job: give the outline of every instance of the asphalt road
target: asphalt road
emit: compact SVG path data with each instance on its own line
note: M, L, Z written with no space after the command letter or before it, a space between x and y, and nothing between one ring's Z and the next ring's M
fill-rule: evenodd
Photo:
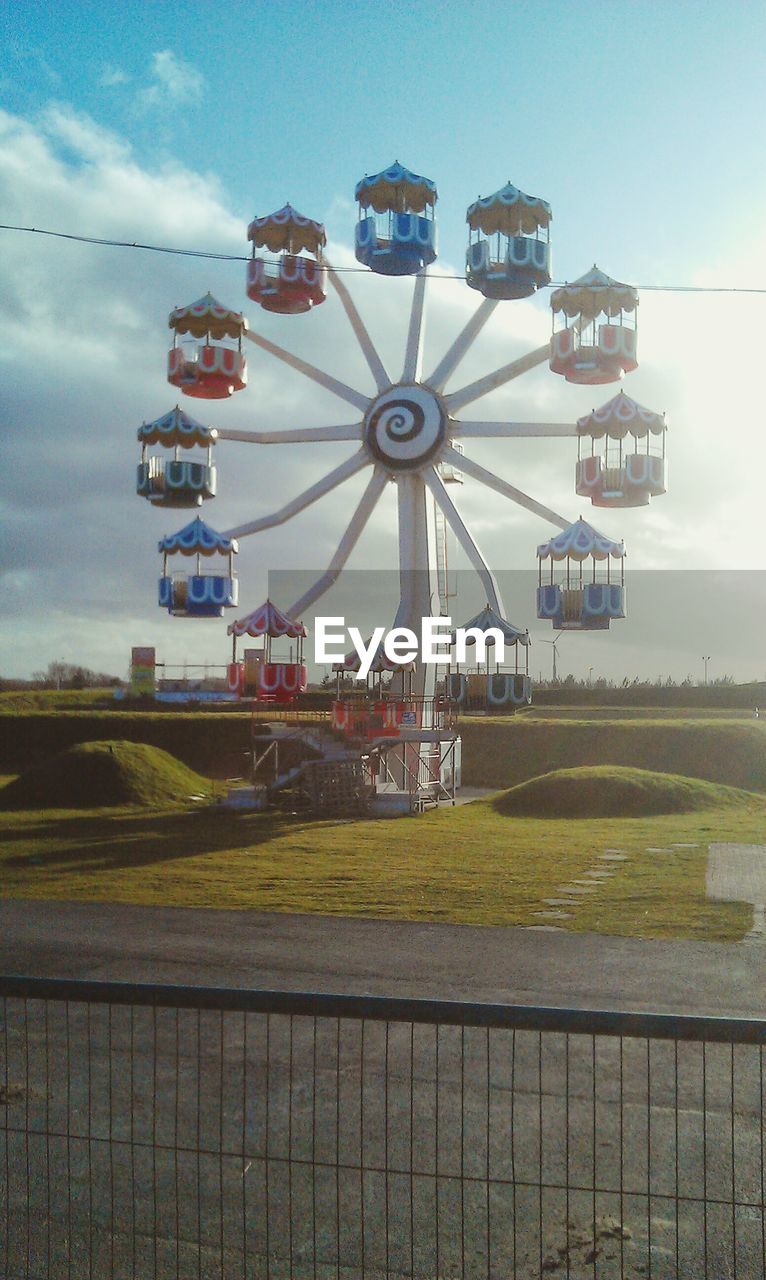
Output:
M236 911L149 907L103 903L51 902L14 899L0 902L0 972L132 981L244 986L268 989L384 994L566 1006L734 1016L766 1016L766 946L631 939L536 929L463 926Z

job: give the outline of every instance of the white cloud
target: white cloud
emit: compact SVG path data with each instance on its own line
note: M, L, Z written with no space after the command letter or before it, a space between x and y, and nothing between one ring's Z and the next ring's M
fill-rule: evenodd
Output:
M269 316L244 299L244 264L197 260L0 232L0 273L5 283L0 378L5 445L0 535L7 570L0 596L8 620L3 632L3 673L25 673L59 657L107 670L124 672L131 644L155 643L166 661L225 661L228 646L221 621L184 624L162 614L156 604L157 538L186 522L188 512L154 511L133 494L137 425L170 409L178 395L165 381L168 311L211 290L226 304L242 309L261 332L363 391L371 390L370 376L333 291L324 306L304 318ZM757 567L764 451L758 384L760 327L757 302L744 299L735 306L648 295L641 300L640 368L625 387L637 400L670 413L670 493L643 511L594 512L573 494L574 452L571 442L475 442L471 455L564 515L582 514L628 543L631 567ZM108 238L246 254L245 230L215 182L175 163L152 169L139 165L127 141L64 104L54 104L35 122L0 113L0 185L7 195L4 221ZM219 497L203 514L222 530L277 508L350 453L349 445L263 449L224 443L218 448ZM252 347L249 389L224 402L190 402L192 415L217 425L249 429L352 422L359 413ZM243 542L240 558L242 613L265 596L268 569L289 566L324 569L365 481L362 476L287 524ZM543 368L462 410L461 418L569 421L612 396L616 388L573 388ZM455 498L494 566L531 568L546 526L470 481ZM501 305L450 383L458 387L546 341L549 325L545 306L533 302ZM361 274L344 277L393 378L401 372L412 281ZM434 281L427 320L424 371L429 373L474 310L478 299L458 281ZM359 570L396 565L394 490L388 490L349 563ZM336 204L337 241L329 252L338 267L355 264L349 241L354 211L349 208L344 239ZM519 624L532 621L533 601L512 601L511 615ZM172 56L159 64L170 86L178 63Z
M106 64L103 68L98 80L98 84L102 87L107 88L111 88L130 83L131 77L121 68Z
M77 112L66 103L53 103L43 112L41 117L43 132L51 141L62 143L73 153L76 161L87 161L105 165L122 164L129 161L131 150L130 145L112 131L99 125L89 116Z
M136 100L136 107L139 112L143 113L163 105L175 105L192 104L201 100L205 89L205 80L203 75L191 64L178 57L171 49L165 49L152 54L150 77L152 82L138 93Z

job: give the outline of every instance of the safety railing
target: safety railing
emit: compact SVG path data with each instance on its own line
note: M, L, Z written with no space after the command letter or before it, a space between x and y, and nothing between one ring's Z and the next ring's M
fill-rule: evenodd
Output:
M765 1022L416 1000L0 977L0 1273L9 1280L65 1277L280 1277L468 1277L473 1280L534 1276L752 1278L766 1276L764 1105Z
M279 704L258 704L254 703L251 708L251 714L254 732L256 732L260 723L277 722L298 726L325 723L329 724L331 717L330 710L308 707L292 707Z

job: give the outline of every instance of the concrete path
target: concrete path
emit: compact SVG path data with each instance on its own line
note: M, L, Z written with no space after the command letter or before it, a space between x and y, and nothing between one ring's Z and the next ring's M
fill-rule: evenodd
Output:
M766 845L758 845L727 843L714 843L709 846L706 891L708 897L728 901L744 901L755 905L766 903Z
M0 972L88 978L399 995L553 1005L766 1017L766 948L733 944L645 940L532 929L464 926L265 913L14 899L0 902Z

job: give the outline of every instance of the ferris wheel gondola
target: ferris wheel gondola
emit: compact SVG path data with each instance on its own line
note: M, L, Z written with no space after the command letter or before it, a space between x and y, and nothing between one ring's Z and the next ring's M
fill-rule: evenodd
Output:
M416 274L436 259L436 229L433 210L437 199L436 185L429 179L413 173L397 162L387 169L373 176L366 176L357 184L355 193L359 208L355 239L357 259L376 273L395 276Z
M665 437L667 426L665 416L645 408L620 391L616 397L600 408L577 420L578 448L576 493L589 498L595 507L631 507L647 505L651 498L665 493ZM590 452L584 452L582 446L590 440Z
M226 608L236 607L238 600L238 582L234 569L233 558L240 550L236 540L211 528L199 516L181 530L160 539L158 548L163 557L163 567L159 585L159 604L175 617L220 618ZM195 560L194 573L184 569L169 571L168 559L177 555L187 560ZM225 562L227 572L222 572L221 560Z
M538 617L551 620L555 630L608 630L612 620L625 618L624 546L600 533L581 518L566 529L538 547L537 554L539 564ZM543 565L547 560L549 567L549 580L544 582ZM617 572L613 568L613 560L618 564Z
M189 396L206 399L222 399L245 387L247 380L246 362L242 352L242 338L248 328L244 316L223 306L209 293L196 302L173 310L167 323L174 333L174 340L168 356L168 381Z
M230 624L226 630L232 637L232 660L229 670L230 689L233 680L245 695L254 695L258 701L279 704L288 704L307 689L307 670L303 657L303 643L307 636L307 631L302 622L288 616L269 599L246 616ZM261 648L247 652L245 662L238 663L236 653L237 640L244 637L261 639ZM289 657L274 653L275 641L291 641ZM296 647L293 655L293 643Z
M217 432L192 418L176 405L172 410L152 422L143 424L138 430L138 440L141 446L141 460L138 466L137 493L146 498L155 506L170 507L194 507L215 496L217 481L216 469L212 462L212 451L217 439ZM206 460L202 462L181 455L196 448L206 449ZM149 452L153 446L159 446L164 452L158 454Z
M549 229L552 213L550 205L543 199L526 195L508 182L503 188L488 197L477 199L467 210L466 218L469 228L469 241L466 259L466 282L489 299L518 299L527 297L551 282Z
M483 708L499 710L531 704L531 683L529 675L529 633L503 618L487 604L478 614L463 624L461 629L467 636L467 643L476 646L476 633L484 633L486 640L484 672L477 658L475 672L463 672L458 658L449 665L446 684L448 695L459 707L468 710ZM499 634L505 647L510 647L514 654L514 671L501 670L495 654L495 638ZM451 636L451 646L456 645L457 631ZM521 649L525 655L520 663ZM494 660L490 661L490 649Z
M254 219L248 229L248 238L253 244L252 256L248 264L246 289L248 297L260 304L265 310L281 314L303 314L326 300L326 272L322 263L322 251L326 243L324 225L300 214L288 203L278 212ZM273 261L257 253L256 249L265 249L278 256Z
M594 265L590 271L574 282L554 290L550 302L553 318L550 366L553 371L562 375L570 382L585 385L595 385L617 381L626 373L637 369L637 320L638 294L634 288L613 279Z

